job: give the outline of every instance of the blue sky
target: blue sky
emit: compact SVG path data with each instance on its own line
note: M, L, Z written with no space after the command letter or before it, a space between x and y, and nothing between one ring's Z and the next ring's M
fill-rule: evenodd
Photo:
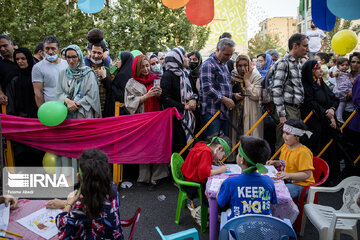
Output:
M297 8L299 4L299 0L248 0L248 39L252 38L259 30L258 26L260 22L267 18L274 17L291 17L296 18L297 14Z

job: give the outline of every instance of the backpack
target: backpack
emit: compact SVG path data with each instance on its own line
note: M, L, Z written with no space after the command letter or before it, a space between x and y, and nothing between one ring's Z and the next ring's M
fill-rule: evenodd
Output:
M261 82L261 90L260 103L266 107L268 105L273 105L272 92L273 83L272 79L271 79L275 72L279 61L273 65L269 70L262 81ZM287 64L287 73L288 71L287 77L284 83L289 79L290 79L290 75L291 75L289 63L286 59L285 61Z

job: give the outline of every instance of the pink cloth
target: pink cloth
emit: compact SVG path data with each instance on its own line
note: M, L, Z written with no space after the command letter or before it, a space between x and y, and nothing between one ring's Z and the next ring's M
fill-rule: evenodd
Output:
M67 119L61 124L55 127L44 126L38 119L25 118L8 115L0 114L2 133L4 137L30 146L40 150L68 157L78 158L83 150L91 148L97 148L102 150L108 154L110 163L129 163L133 164L142 163L166 163L170 161L171 154L172 128L173 114L179 119L181 116L175 108L169 108L163 111L152 112L100 119Z

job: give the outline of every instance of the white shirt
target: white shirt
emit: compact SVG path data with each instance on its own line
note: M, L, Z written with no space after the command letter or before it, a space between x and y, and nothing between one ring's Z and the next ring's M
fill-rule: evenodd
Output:
M320 50L322 43L321 45L321 40L326 37L325 33L321 30L319 29L315 29L317 30L308 30L307 33L306 33L309 38L309 51L312 52L317 52Z
M61 62L57 64L51 63L45 59L43 59L43 60L34 65L33 69L32 70L32 82L43 82L43 88L44 100L45 102L50 101L57 100L55 99L56 91L56 85L58 81L59 75L60 72L68 67L68 62L60 58Z

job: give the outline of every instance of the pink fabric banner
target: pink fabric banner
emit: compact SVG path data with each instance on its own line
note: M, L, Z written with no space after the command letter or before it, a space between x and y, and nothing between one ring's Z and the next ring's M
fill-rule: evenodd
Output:
M30 146L40 150L68 157L78 158L83 150L91 148L97 148L102 150L108 154L110 163L129 163L133 164L142 163L168 163L171 157L172 127L173 115L175 115L179 120L181 116L175 108L169 108L163 111L145 113L98 119L67 119L60 125L53 127L44 126L38 119L25 118L8 115L0 114L1 120L2 133L4 137Z

